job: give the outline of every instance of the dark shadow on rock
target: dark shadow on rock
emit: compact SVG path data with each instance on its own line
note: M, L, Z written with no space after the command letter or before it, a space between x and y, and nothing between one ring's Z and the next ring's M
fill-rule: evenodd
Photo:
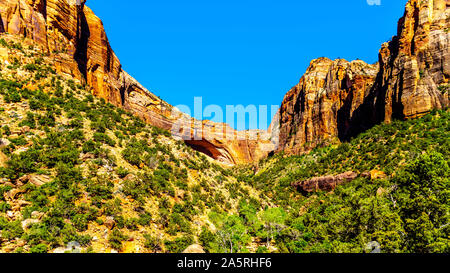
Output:
M398 92L394 92L392 96L392 118L394 119L403 120L405 119L404 110L404 106L401 100L403 93L404 73L404 71L402 71L399 76L399 82L395 89Z
M90 37L90 32L86 17L82 9L82 7L78 7L79 16L78 17L79 23L78 21L77 38L77 44L75 54L75 59L78 65L79 70L86 79L87 73L87 64L88 58L87 54L89 37Z
M346 142L376 125L385 121L386 117L386 101L389 84L390 83L388 79L392 79L392 74L385 75L384 64L381 54L379 58L380 69L376 77L375 82L361 105L354 111L350 117L351 104L353 98L350 97L346 99L343 106L338 112L337 120L338 124L338 136L341 141ZM404 119L403 111L404 107L401 101L402 93L403 77L401 74L400 85L398 94L393 94L392 102L393 102L392 108L393 118L398 119ZM391 55L386 66L390 67L394 67L394 61L398 55L398 38L395 36L389 44L389 51Z
M2 33L6 32L5 29L3 22L3 20L1 14L0 15L0 33Z
M353 96L353 92L349 92L348 96L345 99L342 107L338 110L337 115L337 122L338 138L341 140L345 139L348 134L350 128L350 124L351 110L353 102L354 97ZM343 86L346 87L346 82L344 78L343 82Z

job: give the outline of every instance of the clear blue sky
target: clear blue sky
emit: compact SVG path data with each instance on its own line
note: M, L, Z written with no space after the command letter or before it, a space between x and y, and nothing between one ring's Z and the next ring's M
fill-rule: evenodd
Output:
M396 34L397 21L403 14L406 0L381 0L381 6L369 6L366 0L347 0L343 1L329 0L315 1L285 0L129 0L88 0L87 4L103 20L108 37L125 70L151 91L173 105L183 104L193 107L194 96L203 96L203 104L231 105L279 105L287 91L297 83L312 59L320 57L355 59L359 58L369 63L376 62L381 44Z

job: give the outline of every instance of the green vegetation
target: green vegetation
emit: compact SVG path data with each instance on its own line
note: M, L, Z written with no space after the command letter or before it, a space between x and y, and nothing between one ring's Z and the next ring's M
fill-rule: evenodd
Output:
M152 252L181 252L190 244L195 243L210 209L223 213L231 213L235 210L231 204L237 203L240 197L249 195L249 187L237 182L229 172L188 147L183 143L172 139L169 132L147 125L135 116L100 99L94 98L83 85L72 79L59 76L48 69L48 60L28 50L35 50L31 47L23 50L29 57L29 63L19 63L5 71L13 75L20 68L25 76L21 79L2 73L0 80L0 103L9 111L0 111L0 118L8 122L1 127L0 138L6 138L10 144L0 150L9 160L0 170L0 249L13 246L17 242L24 241L27 245L17 247L22 252L50 252L71 242L77 242L84 248L97 250L104 249L124 250L127 239L132 238L132 244L138 244ZM26 181L26 177L44 178L44 183L37 185ZM231 198L227 195L230 182L236 190ZM156 227L160 233L158 237L147 235ZM216 200L227 201L217 204ZM14 198L6 198L14 193ZM17 203L23 204L17 209ZM107 228L107 235L102 233Z
M439 86L438 89L442 94L448 94L449 92L449 84L443 84Z
M235 171L238 178L247 182L262 192L284 210L286 218L279 215L278 228L272 236L279 252L364 252L370 242L380 243L382 252L450 252L449 230L450 180L449 172L450 130L449 125L450 111L436 111L420 119L404 121L396 121L391 124L380 124L347 143L332 147L319 148L306 155L287 157L280 155L261 161L259 167L260 171L256 175L248 168L238 167ZM376 169L384 171L389 178L374 180L359 178L348 184L339 187L332 193L316 193L303 196L295 191L290 185L294 182L321 175L341 173L347 171L356 171L360 173Z
M0 45L26 58L29 63L22 63L18 57L8 68L2 68L0 79L0 119L5 122L0 127L0 137L5 142L0 151L9 160L0 166L0 251L39 253L51 252L72 242L78 242L85 252L114 250L121 251L180 252L193 244L200 244L206 252L284 252L370 252L372 245L380 245L381 252L449 252L449 190L450 112L446 110L436 111L418 119L377 125L347 143L318 148L302 156L276 155L249 166L223 167L171 137L169 132L150 126L131 114L91 95L88 87L73 79L57 75L50 67L48 59L32 47L24 48L18 43L0 39ZM291 183L319 176L353 171L360 174L372 170L383 171L387 178L373 179L361 177L328 193L322 192L304 194L298 193ZM448 92L446 87L439 87L441 92Z

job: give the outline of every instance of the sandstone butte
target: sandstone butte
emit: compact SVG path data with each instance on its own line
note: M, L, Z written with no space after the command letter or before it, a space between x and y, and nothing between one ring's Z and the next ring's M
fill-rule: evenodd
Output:
M371 65L360 61L331 60L326 58L314 59L298 84L287 93L279 111L268 131L236 131L224 124L207 121L199 121L180 113L173 107L146 89L122 69L120 62L110 46L102 22L85 4L85 0L0 0L0 32L23 36L39 44L43 50L54 57L56 70L60 73L67 74L89 85L93 94L136 114L152 125L171 131L178 137L187 137L186 144L220 161L231 164L252 162L262 158L272 151L284 151L288 154L303 153L321 144L344 140L380 122L389 122L395 118L405 119L417 117L435 109L448 107L448 83L450 67L449 56L449 42L450 0L408 0L403 18L398 23L398 34L381 47L378 64Z
M394 119L405 119L418 117L434 109L449 107L448 83L450 72L449 31L450 13L450 0L409 0L406 6L404 15L398 23L398 33L391 41L383 44L379 54L379 63L372 65L359 61L331 60L324 58L313 60L300 82L287 93L283 101L279 113L280 122L278 151L284 151L288 154L296 154L308 151L319 145L345 140L363 131L380 122L390 122Z

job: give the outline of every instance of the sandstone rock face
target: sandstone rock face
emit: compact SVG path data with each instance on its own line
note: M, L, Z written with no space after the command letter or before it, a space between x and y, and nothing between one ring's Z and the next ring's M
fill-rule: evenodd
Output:
M280 144L277 150L293 154L304 152L323 143L346 139L380 122L389 122L393 119L405 119L417 117L435 109L445 108L449 106L449 74L450 64L449 45L450 2L445 0L409 0L406 6L405 13L398 25L398 34L390 42L383 44L379 54L379 65L369 65L360 61L348 62L341 60L332 61L324 58L313 61L298 85L286 94L280 110Z
M349 62L344 60L332 60L325 58L321 58L312 61L309 67L299 83L286 94L280 110L280 141L278 150L291 154L301 153L327 141L346 136L350 130L350 121L355 111L363 102L365 98L369 93L375 80L378 69L378 65L370 65L360 61Z
M222 123L217 123L209 121L198 121L180 112L174 111L172 115L176 121L172 126L171 133L178 138L184 140L186 144L203 153L219 161L230 164L235 164L253 162L263 158L270 152L274 150L277 142L277 138L275 138L273 133L261 130L236 131L226 124Z
M332 191L338 186L352 181L358 177L358 174L354 172L347 172L337 175L333 176L333 175L312 178L308 180L297 182L292 184L293 187L297 188L298 191L308 193L312 192L325 191Z
M102 22L85 4L85 0L1 0L0 5L0 31L23 36L36 42L53 58L57 72L68 74L89 85L93 94L134 113L153 125L170 131L195 149L223 162L231 164L246 163L261 159L272 151L284 151L288 154L296 154L308 151L319 145L347 139L379 122L389 122L395 118L405 119L419 116L433 109L448 107L449 73L449 38L450 4L448 0L411 0L407 3L404 17L398 22L398 34L389 43L385 43L380 51L378 64L370 65L360 61L331 60L324 58L314 60L298 84L287 93L278 114L268 132L258 131L237 132L224 124L198 121L186 116L181 117L174 108L147 90L122 69L120 62L110 46ZM0 60L6 61L9 53L0 51Z
M0 63L4 63L7 64L9 59L9 55L7 49L5 48L0 48Z
M383 44L379 57L380 70L374 90L380 118L389 121L395 118L414 118L437 108L442 108L449 105L448 94L444 94L439 90L447 86L450 75L450 35L448 31L450 24L450 2L445 0L431 0L425 1L411 0L407 3L404 17L399 22L397 36L393 38L391 42Z
M55 67L58 73L68 74L90 86L94 95L104 99L109 102L132 112L139 116L152 125L168 130L172 129L177 120L173 115L173 107L160 99L146 89L122 69L120 62L109 44L102 22L85 4L86 0L1 0L0 5L0 31L23 36L36 42L49 54L54 57ZM211 124L207 124L203 131L204 135L208 135L208 139L204 138L190 142L189 145L215 158L231 164L238 163L244 163L259 159L267 154L266 152L258 151L259 146L258 141L249 141L245 139L228 139L218 138L214 128L209 135ZM215 124L211 127L224 127L224 124ZM193 130L198 125L186 125ZM238 134L233 131L232 135Z

